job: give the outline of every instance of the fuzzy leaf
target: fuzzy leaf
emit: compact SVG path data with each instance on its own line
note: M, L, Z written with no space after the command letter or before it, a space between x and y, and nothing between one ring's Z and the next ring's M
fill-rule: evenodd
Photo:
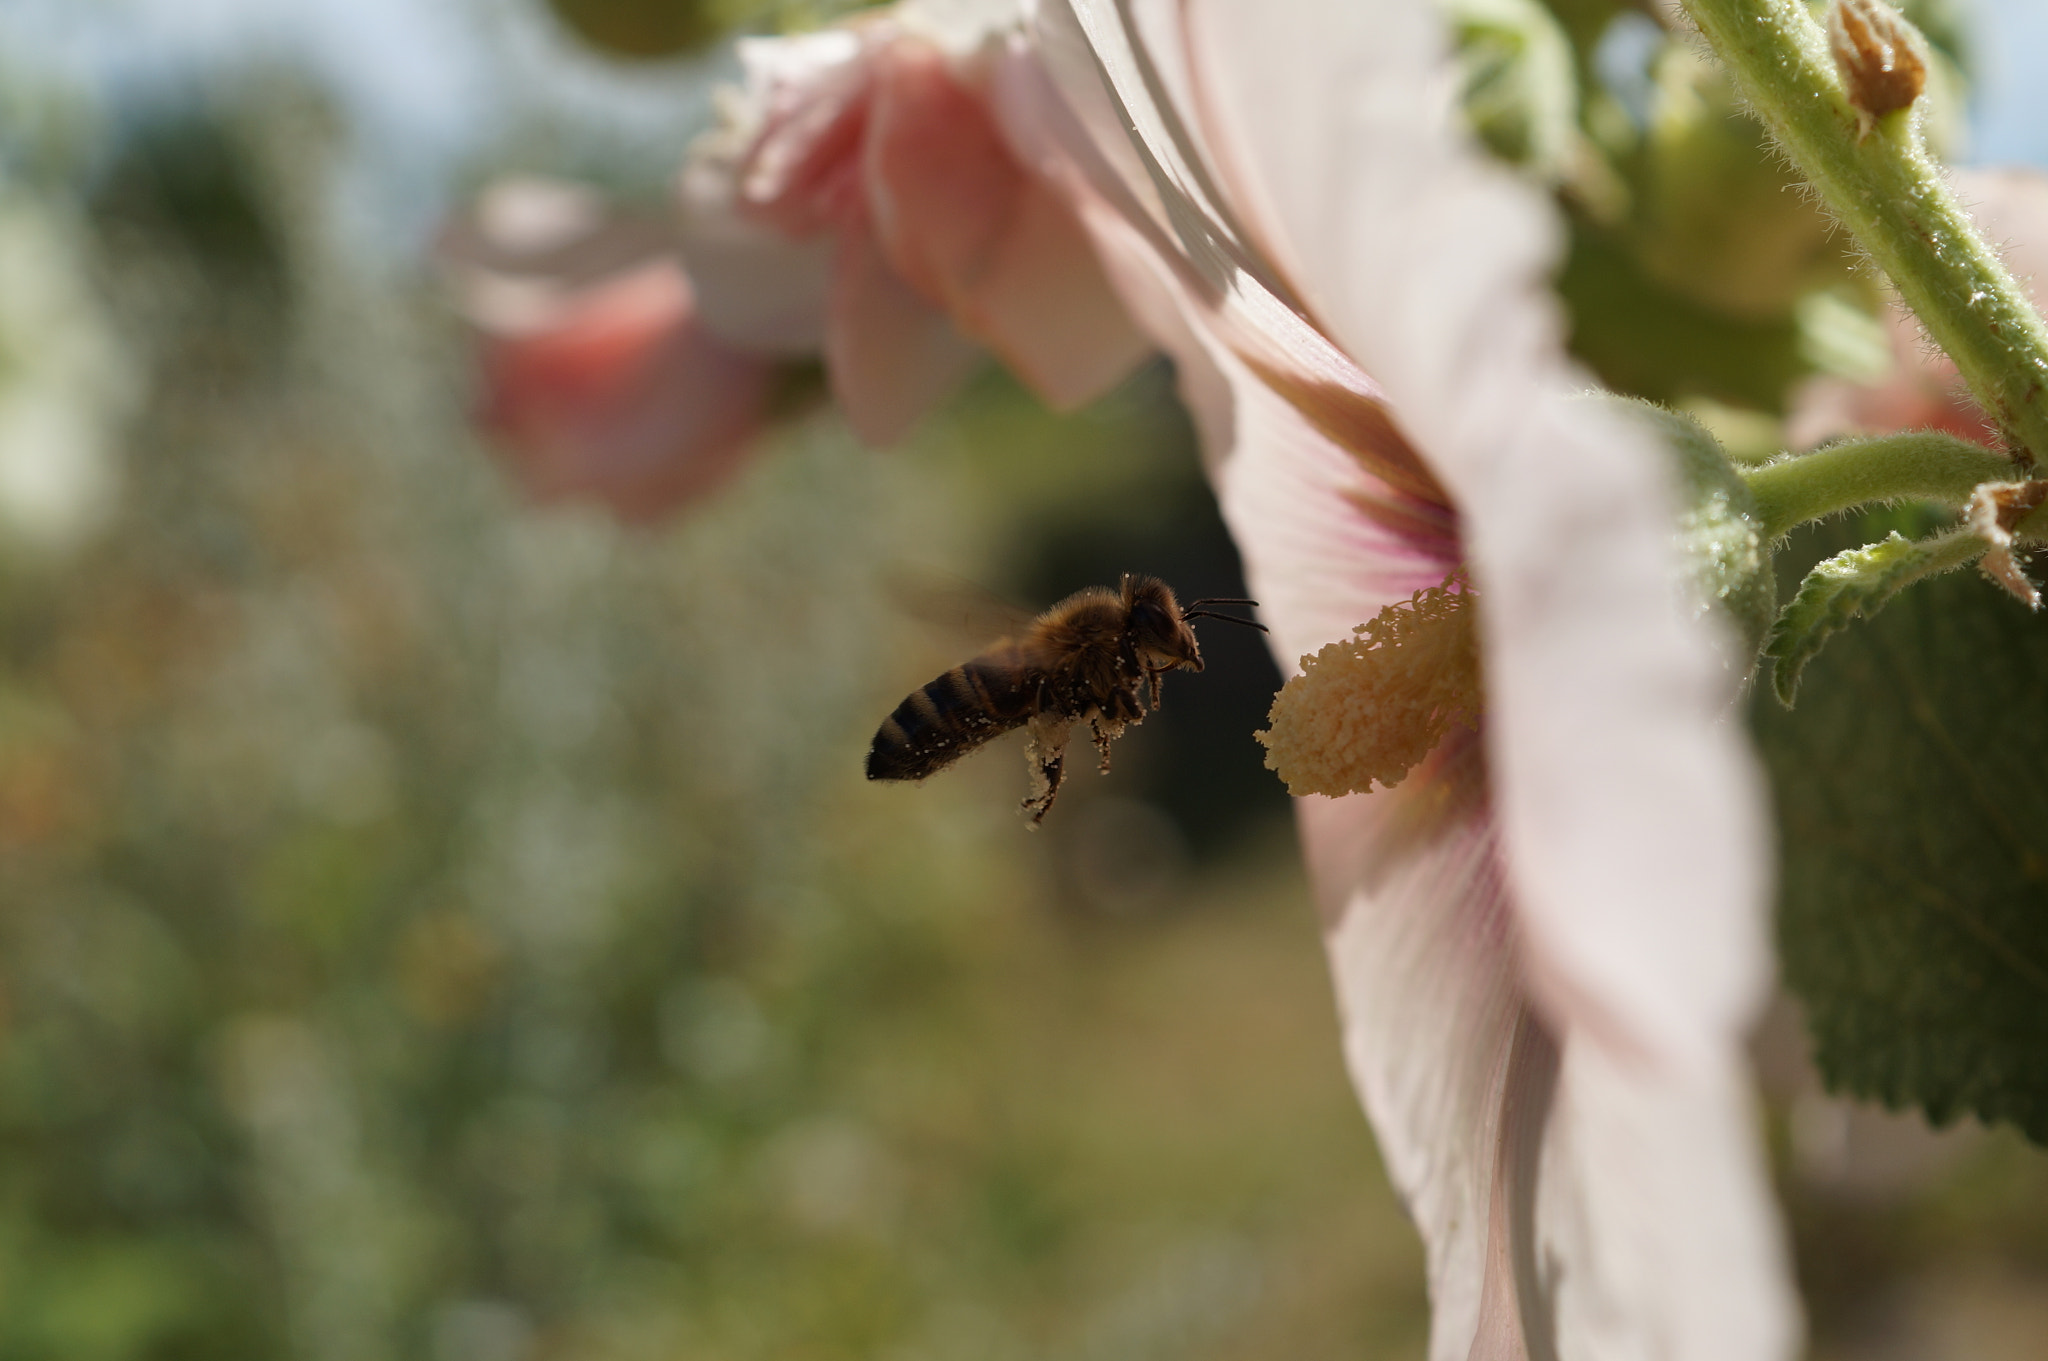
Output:
M1819 563L1804 579L1794 599L1781 612L1764 647L1764 655L1774 658L1773 688L1780 702L1791 707L1805 667L1829 640L1857 617L1875 615L1901 588L1930 573L1955 564L1945 540L1911 541L1894 531L1878 543L1839 553Z
M1804 700L1796 712L1758 701L1752 717L1774 783L1784 840L1780 941L1785 981L1806 1003L1818 1063L1830 1086L1894 1106L1919 1105L1939 1124L1964 1113L2016 1124L2038 1143L2048 1141L2048 737L2048 625L1969 574L1959 573L1909 591L1879 618L1842 636L1811 667Z

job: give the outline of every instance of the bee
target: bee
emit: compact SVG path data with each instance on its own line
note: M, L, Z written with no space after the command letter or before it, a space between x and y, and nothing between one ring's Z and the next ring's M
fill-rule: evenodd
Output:
M878 728L865 769L869 780L922 780L1005 732L1028 725L1027 763L1031 790L1023 805L1035 827L1051 808L1062 781L1066 746L1075 724L1088 724L1104 773L1109 770L1111 742L1160 704L1162 676L1175 669L1203 670L1204 665L1190 621L1210 617L1264 631L1264 626L1207 607L1257 604L1243 599L1202 599L1181 607L1169 585L1152 576L1125 573L1118 590L1092 586L1065 598L1018 631L909 695Z

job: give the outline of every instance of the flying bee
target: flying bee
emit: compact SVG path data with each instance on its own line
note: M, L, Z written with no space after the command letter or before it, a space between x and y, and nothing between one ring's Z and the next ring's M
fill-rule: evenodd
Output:
M1169 585L1154 577L1126 572L1118 590L1092 586L1065 598L1021 629L909 695L879 727L865 769L870 780L920 780L943 769L1002 733L1027 725L1030 793L1022 805L1036 826L1051 807L1062 782L1065 749L1074 724L1087 722L1106 773L1112 741L1159 704L1162 676L1174 669L1202 670L1204 666L1190 620L1212 618L1265 631L1262 625L1206 607L1257 604L1243 599L1203 599L1181 607Z

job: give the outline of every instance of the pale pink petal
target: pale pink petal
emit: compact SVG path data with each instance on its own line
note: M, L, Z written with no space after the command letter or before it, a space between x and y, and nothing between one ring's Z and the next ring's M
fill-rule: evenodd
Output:
M838 28L796 38L745 41L738 49L748 73L747 94L758 104L734 131L746 144L737 166L737 199L747 212L784 235L798 240L833 229L861 212L858 147L864 134L872 87L872 48L854 28Z
M834 262L825 348L826 363L832 391L857 437L872 447L887 447L903 439L915 422L958 386L979 362L980 352L892 269L871 234L862 226L841 230Z
M1762 830L1755 776L1726 714L1738 678L1722 670L1709 630L1677 592L1666 468L1644 435L1573 400L1546 280L1558 238L1547 204L1483 165L1457 134L1438 20L1426 5L1075 3L1099 89L1079 78L1057 4L1040 14L1048 61L1091 132L1135 126L1145 140L1135 161L1102 147L1142 240L1170 242L1186 328L1243 354L1245 335L1285 334L1275 309L1330 328L1365 369L1456 500L1482 604L1489 686L1488 756L1495 816L1466 828L1404 797L1379 795L1302 808L1317 883L1338 915L1330 933L1352 1064L1386 1152L1431 1247L1435 1357L1543 1355L1556 1336L1573 1356L1782 1357L1797 1328L1739 1077L1739 1038L1766 978ZM1275 478L1247 472L1255 445L1227 447L1215 477L1282 646L1369 618L1378 587L1351 586L1348 619L1282 590L1305 541L1343 542L1287 508L1253 500ZM1147 53L1126 21L1169 50L1186 24L1193 57ZM1517 1033L1551 1037L1561 1066L1545 1080L1541 1044L1512 1045ZM1179 90L1203 112L1198 132L1168 110ZM1310 469L1298 448L1265 465ZM1205 437L1238 433L1212 414ZM1162 308L1130 304L1150 329Z
M833 244L828 236L796 241L746 215L738 201L738 152L721 137L699 141L678 180L677 241L696 291L699 314L710 331L738 347L779 355L815 355L823 346Z
M1074 191L1105 266L1130 312L1175 360L1180 389L1194 415L1226 518L1244 555L1249 580L1283 666L1339 637L1389 603L1439 583L1458 561L1455 519L1442 504L1391 483L1374 469L1403 466L1410 453L1378 403L1370 381L1267 313L1263 317L1207 306L1185 287L1172 262L1153 252L1144 234L1082 187Z
M1679 595L1669 470L1646 433L1576 400L1546 279L1558 241L1545 199L1472 153L1448 116L1447 92L1425 74L1441 68L1442 38L1431 11L1386 1L1329 8L1308 3L1197 7L1213 125L1233 129L1222 141L1257 152L1241 157L1242 196L1284 227L1316 310L1381 384L1458 501L1485 609L1492 765L1520 910L1562 1018L1586 1022L1664 1062L1710 1061L1752 1016L1769 969L1763 926L1765 845L1754 768L1726 714L1740 677L1723 668L1708 629ZM1394 100L1435 112L1389 129Z
M1567 1040L1534 1190L1539 1297L1552 1300L1557 1337L1570 1340L1563 1354L1595 1361L1788 1356L1796 1352L1796 1312L1778 1227L1762 1208L1768 1183L1749 1075L1738 1050L1710 1069L1646 1069L1581 1033Z
M1468 735L1389 795L1297 801L1312 880L1322 901L1348 1065L1375 1127L1390 1177L1423 1232L1429 1264L1437 1358L1463 1357L1479 1325L1482 1281L1493 1247L1488 1208L1506 1214L1506 1195L1493 1200L1496 1138L1511 1040L1525 1013L1516 946L1473 741ZM1397 496L1347 449L1323 436L1216 335L1213 318L1131 234L1113 217L1097 228L1127 301L1153 288L1151 304L1134 308L1172 353L1214 464L1212 476L1283 667L1443 576L1456 564L1458 544L1447 512L1422 533L1369 513L1372 500ZM1506 1325L1516 1339L1521 1325L1509 1299ZM1522 1355L1478 1349L1473 1357Z
M981 95L959 83L939 49L905 39L881 54L865 156L870 211L875 230L892 265L911 286L948 314L958 329L987 346L1054 407L1070 408L1099 395L1127 375L1150 347L1124 315L1096 263L1092 249L1066 205L1012 157Z
M484 337L479 352L485 390L482 414L529 493L542 500L573 498L600 501L628 520L652 519L714 488L738 467L764 418L774 368L766 359L728 349L698 325L688 280L672 262L656 262L564 300L549 326Z
M1518 1027L1535 1027L1521 999L1516 941L1483 792L1474 738L1454 740L1390 797L1299 800L1305 850L1323 908L1350 1069L1377 1130L1390 1175L1425 1233L1438 1357L1463 1357L1479 1328L1487 1263L1533 1241L1528 1213L1511 1223L1507 1210L1529 1198L1497 1187L1497 1148ZM1455 564L1457 544L1449 514L1390 522L1371 503L1399 495L1238 358L1244 327L1225 325L1151 248L1144 231L1099 202L1084 212L1128 307L1174 357L1254 593L1285 665L1393 602L1437 581ZM1506 1303L1493 1305L1493 1331L1519 1343L1521 1325L1510 1281ZM1511 1168L1526 1189L1533 1155ZM1522 1355L1478 1348L1474 1357Z
M1375 1127L1388 1173L1423 1233L1431 1292L1433 1361L1521 1357L1521 1351L1475 1348L1492 1239L1511 1252L1515 1232L1508 1199L1493 1194L1499 1115L1513 1041L1525 1013L1517 983L1518 959L1494 831L1482 807L1467 806L1426 838L1409 838L1386 826L1395 801L1379 795L1331 800L1311 796L1298 802L1304 846L1325 919L1326 942L1343 1012L1346 1061ZM1503 1217L1496 1230L1489 1208L1498 1202ZM1497 1343L1504 1323L1491 1320Z
M1443 492L1389 412L1379 387L1285 301L1267 289L1263 273L1239 268L1224 245L1193 261L1144 206L1164 193L1151 180L1135 187L1124 178L1134 165L1115 154L1125 137L1121 117L1107 101L1075 113L1073 91L1104 77L1069 11L1047 7L1037 53L1014 48L995 73L993 101L1010 140L1040 176L1076 205L1128 312L1177 361L1183 393L1196 413L1212 475L1229 476L1227 462L1238 446L1249 444L1227 419L1203 417L1238 402L1279 404L1340 454L1323 468L1349 467L1350 483L1326 482L1326 488L1385 531L1380 548L1397 557L1417 550L1437 565L1431 586L1456 563L1455 525ZM1354 604L1325 575L1302 590L1331 617ZM1373 555L1354 542L1332 545L1332 563L1369 564ZM1229 369L1222 400L1203 396L1199 390L1219 364ZM1316 498L1272 496L1275 507L1311 505ZM1356 617L1310 644L1315 646L1348 632ZM1194 230L1202 215L1192 204L1179 215ZM1373 609L1416 588L1409 585L1389 597L1375 597ZM1302 543L1301 536L1283 532L1269 537ZM1251 486L1267 474L1243 474ZM1212 241L1223 228L1202 227Z
M1439 1356L1461 1355L1479 1329L1487 1262L1533 1242L1528 1213L1510 1223L1507 1207L1528 1200L1495 1187L1500 1129L1507 1093L1530 1085L1508 1065L1519 1029L1536 1027L1522 1003L1515 943L1472 738L1455 739L1392 797L1299 801L1310 870L1323 901L1351 1071L1380 1136L1390 1175L1426 1234ZM1203 304L1138 226L1083 193L1084 213L1128 307L1174 357L1249 575L1283 664L1348 631L1386 604L1438 582L1455 563L1458 544L1448 512L1397 492L1239 357L1255 324ZM1519 1343L1521 1325L1510 1281L1506 1303L1493 1305L1493 1331ZM1268 353L1284 353L1291 330L1266 312ZM1355 373L1342 383L1357 404L1373 401L1370 381ZM1391 519L1376 508L1389 500L1409 504L1413 518ZM1533 1155L1508 1168L1526 1188ZM1291 365L1296 386L1318 364ZM1522 1354L1479 1348L1474 1357Z
M1185 110L1171 96L1187 88L1187 72L1179 51L1180 6L1173 0L1121 3L1117 0L1044 0L1035 14L1035 30L1050 74L1096 142L1098 153L1121 180L1120 190L1143 210L1145 223L1171 241L1197 292L1220 296L1248 278L1263 291L1292 303L1286 283L1252 246L1230 200L1218 187ZM1126 24L1127 16L1161 46L1141 41Z

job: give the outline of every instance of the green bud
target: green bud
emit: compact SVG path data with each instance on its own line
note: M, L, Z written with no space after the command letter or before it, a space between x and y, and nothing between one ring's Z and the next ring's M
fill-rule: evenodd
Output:
M1713 435L1694 417L1636 399L1599 394L1596 399L1610 403L1649 426L1673 460L1681 502L1677 539L1697 597L1709 608L1720 608L1742 643L1742 667L1752 666L1777 615L1776 588L1770 545L1750 489Z

